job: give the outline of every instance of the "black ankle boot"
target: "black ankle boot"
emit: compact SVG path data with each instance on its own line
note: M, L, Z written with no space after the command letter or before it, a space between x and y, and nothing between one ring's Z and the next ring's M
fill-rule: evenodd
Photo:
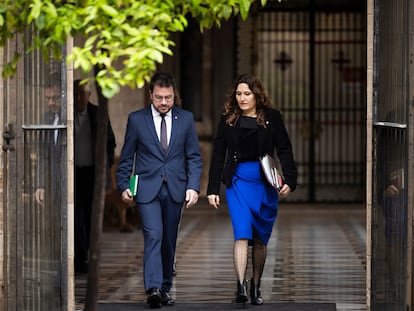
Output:
M237 290L236 299L236 303L244 303L248 301L247 292L247 283L245 279L241 285L239 281L237 283Z
M254 305L261 305L263 304L263 300L261 296L260 281L259 282L257 286L255 286L254 281L255 280L251 279L250 292L251 300L251 304Z

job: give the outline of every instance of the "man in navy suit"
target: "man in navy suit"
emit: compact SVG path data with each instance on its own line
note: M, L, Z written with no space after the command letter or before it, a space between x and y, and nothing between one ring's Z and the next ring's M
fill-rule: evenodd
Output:
M144 286L148 295L147 302L151 308L159 308L163 305L171 305L175 302L169 293L172 283L175 252L178 229L183 205L189 208L197 203L202 169L202 161L193 114L178 107L180 100L173 76L168 73L156 73L152 78L149 85L151 106L129 114L124 143L117 171L117 186L124 202L131 203L134 199L129 188L129 178L133 169L135 174L139 174L138 189L135 199L141 218L144 237ZM162 130L163 122L165 120L165 126Z

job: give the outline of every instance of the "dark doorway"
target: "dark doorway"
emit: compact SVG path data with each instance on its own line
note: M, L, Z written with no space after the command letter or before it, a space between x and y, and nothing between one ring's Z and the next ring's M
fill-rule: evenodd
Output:
M257 74L268 88L270 97L282 112L292 140L299 173L299 186L297 192L289 200L309 202L365 202L366 144L366 17L365 6L335 7L319 6L315 4L300 6L288 1L291 7L284 7L283 3L259 13L255 23L256 33Z

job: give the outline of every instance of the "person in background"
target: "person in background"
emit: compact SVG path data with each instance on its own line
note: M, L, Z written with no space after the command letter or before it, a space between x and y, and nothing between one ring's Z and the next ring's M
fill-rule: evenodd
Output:
M39 183L35 191L35 201L42 206L50 203L51 206L60 206L61 194L61 178L60 169L62 150L62 139L58 129L53 129L55 130L48 131L41 141L40 153L38 166L39 170ZM51 79L56 83L49 84L46 88L45 91L47 110L41 121L46 124L58 126L61 122L61 116L62 94L59 79L55 77Z
M58 310L62 304L61 290L62 270L60 264L62 257L62 227L64 223L62 216L66 209L66 196L67 184L65 179L66 165L65 161L67 152L64 108L65 103L64 90L61 84L61 71L53 67L55 64L51 61L49 74L45 78L44 85L40 84L38 89L40 98L44 98L45 107L38 107L40 115L31 114L28 120L39 125L39 129L31 132L25 140L25 150L29 151L33 175L24 177L29 179L28 185L34 186L34 198L37 204L27 206L31 211L30 217L34 227L24 234L32 234L35 247L25 246L23 256L30 259L36 271L41 272L47 271L47 273L41 273L41 277L37 279L36 291L38 295L38 300L41 301L42 309L49 310Z
M144 239L144 285L147 295L147 302L151 308L159 308L163 305L172 305L176 302L170 294L172 283L174 262L178 229L184 202L187 209L197 204L200 187L200 181L202 169L202 159L193 114L178 107L180 100L174 79L170 73L159 72L154 74L149 85L151 105L129 115L125 137L117 172L117 186L123 200L128 203L135 201L140 214ZM129 188L129 179L133 166L135 174L139 174L138 190L134 199Z
M88 259L89 245L93 199L95 179L95 157L97 126L97 106L92 104L89 100L91 92L87 84L82 84L80 80L74 80L74 89L75 113L74 120L75 180L75 228L74 232L75 236L75 272L80 273L86 273L88 270ZM108 119L107 134L107 163L108 177L110 168L114 162L114 155L116 146L115 137L109 120Z
M252 254L253 276L250 283L250 290L251 304L256 305L264 304L261 295L261 279L266 260L267 246L278 211L278 197L287 195L296 188L297 174L291 143L280 112L272 107L272 103L260 81L251 74L243 74L237 78L230 89L214 142L209 174L207 197L210 205L217 209L220 203L220 183L224 183L226 187L226 197L234 235L234 264L237 280L237 291L235 299L237 303L244 303L248 301L247 286L245 275L248 262L248 245L252 245ZM276 150L281 163L285 180L283 187L279 190L271 186L264 177L259 158L267 154L274 156Z
M408 151L403 132L400 128L389 126L378 126L375 137L377 147L374 156L375 161L376 179L374 190L377 194L374 204L378 207L374 215L378 224L376 231L385 233L382 240L379 234L376 242L378 249L381 249L384 264L377 265L376 270L380 271L381 277L384 281L384 290L387 294L389 301L400 301L404 299L405 287L404 282L401 282L405 274L405 267L403 263L406 254L403 246L407 239L407 225L408 219L407 214L408 210L407 199L407 175L406 156ZM396 124L399 120L398 110L394 109L385 114L384 121Z

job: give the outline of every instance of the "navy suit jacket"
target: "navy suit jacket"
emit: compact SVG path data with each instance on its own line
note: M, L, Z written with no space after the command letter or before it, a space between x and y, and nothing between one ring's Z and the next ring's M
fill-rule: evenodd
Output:
M200 181L202 169L202 159L192 113L174 106L172 110L171 136L166 156L164 154L154 125L151 106L129 114L124 143L117 171L117 186L120 193L129 188L129 179L133 167L134 155L136 153L135 166L135 173L139 175L138 190L135 199L137 203L150 203L156 196L166 178L170 195L175 202L179 203L184 202L186 189L191 189L200 192Z

